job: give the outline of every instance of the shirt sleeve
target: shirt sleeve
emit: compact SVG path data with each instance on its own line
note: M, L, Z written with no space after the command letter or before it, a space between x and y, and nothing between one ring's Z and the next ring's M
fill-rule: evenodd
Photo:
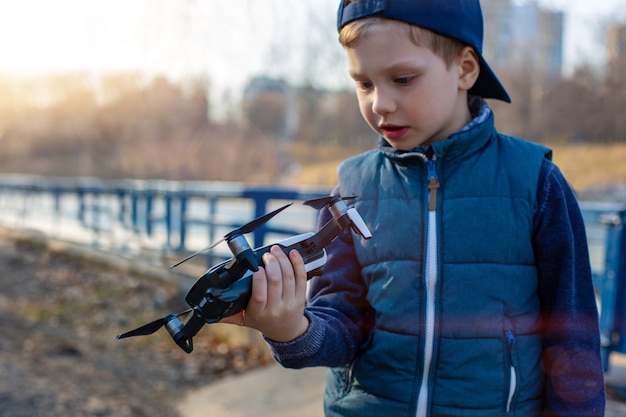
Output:
M366 287L363 282L361 274L361 267L357 259L352 240L352 231L347 227L327 248L327 261L322 275L313 278L309 281L308 298L305 313L310 322L309 328L302 336L290 342L279 343L266 338L273 357L283 366L289 368L299 368L317 366L325 366L329 367L340 366L350 363L370 331L373 324L373 311L365 296ZM320 211L319 228L332 219L331 213L325 208ZM335 189L332 195L339 195L339 190Z
M541 365L544 372L545 395L544 416L604 416L605 394L601 356L597 306L595 298L584 223L574 193L556 165L546 160L542 165L535 208L533 242L538 272L538 279L544 346Z

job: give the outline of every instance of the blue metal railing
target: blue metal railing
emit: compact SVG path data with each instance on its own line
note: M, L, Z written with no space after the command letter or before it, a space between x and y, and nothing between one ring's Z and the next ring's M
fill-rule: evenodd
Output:
M0 224L14 228L29 227L64 238L81 240L94 245L104 245L108 240L110 249L128 250L129 245L138 240L144 245L153 245L154 250L165 250L183 254L197 251L220 239L227 232L287 202L298 202L327 195L329 190L270 187L252 187L236 183L145 181L132 180L120 181L104 181L93 179L51 179L28 176L0 176ZM611 352L626 352L626 234L623 229L626 219L626 204L583 203L581 207L586 224L599 311L605 368L608 369L608 358ZM295 206L280 214L280 222L271 221L254 233L254 247L262 246L266 241L315 230L317 214L315 210ZM216 250L206 255L209 266L231 254Z
M276 206L292 202L297 203L327 195L330 190L318 189L298 189L253 187L235 183L144 181L104 181L93 179L49 179L27 176L6 176L0 179L0 222L9 227L27 227L68 239L74 239L97 246L102 246L116 237L117 242L110 244L126 251L130 242L142 240L142 245L183 254L197 251L218 240L229 231L271 210ZM317 211L295 204L285 214L281 213L280 228L277 221L271 221L254 232L252 244L256 247L263 245L269 237L283 237L314 230L316 225ZM209 263L230 255L217 249L206 254Z
M626 204L592 203L580 203L587 230L594 277L594 285L597 297L600 319L600 328L604 367L608 370L610 352L617 352L626 353L626 235L625 231L626 213Z

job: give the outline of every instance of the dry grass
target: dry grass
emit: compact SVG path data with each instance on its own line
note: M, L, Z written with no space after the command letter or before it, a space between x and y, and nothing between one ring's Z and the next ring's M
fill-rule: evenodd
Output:
M576 190L582 190L599 186L626 184L626 142L606 145L577 144L573 145L558 145L552 147L554 152L553 160L561 169L568 180Z
M307 185L327 187L330 188L337 184L337 168L340 163L347 158L365 151L365 149L360 149L350 148L334 145L328 145L314 148L309 145L303 144L292 144L286 150L290 157L298 166L297 171L284 182L294 185Z
M549 145L554 151L553 160L560 168L575 190L582 190L597 186L626 184L626 142L606 145L579 144L569 145ZM326 187L331 187L337 183L336 169L340 162L345 158L363 151L358 149L349 149L337 146L326 146L316 150L308 146L294 146L289 152L294 160L299 164L300 168L287 182L294 184L316 185Z

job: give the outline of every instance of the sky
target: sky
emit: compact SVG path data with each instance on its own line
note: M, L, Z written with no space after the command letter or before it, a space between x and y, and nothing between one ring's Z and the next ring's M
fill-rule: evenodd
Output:
M604 31L609 23L618 22L626 24L626 9L624 5L624 0L538 0L539 5L548 9L565 12L564 59L566 72L577 65L589 59L606 60L604 47L605 37Z
M208 74L211 85L224 91L239 89L250 76L265 73L297 81L305 77L317 78L331 59L342 61L341 49L337 44L334 26L337 0L43 0L0 0L0 74L23 75L29 76L72 71L86 71L96 76L110 72L137 70L149 75L162 73L172 78ZM626 22L623 0L536 0L545 8L565 11L565 60L566 70L585 60L604 61L602 29L610 21ZM336 83L348 82L347 75L341 75ZM328 52L321 53L319 45L329 45Z

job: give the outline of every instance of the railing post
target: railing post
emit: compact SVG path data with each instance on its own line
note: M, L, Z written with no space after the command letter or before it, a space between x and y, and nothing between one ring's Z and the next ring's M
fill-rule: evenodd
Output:
M152 236L153 228L153 214L152 212L153 208L154 190L146 190L145 197L145 223L146 233L148 236Z
M118 190L117 188L118 210L118 221L121 225L125 225L126 224L125 219L126 221L126 203L125 194L126 196L125 190L124 190L120 188Z
M600 224L604 230L603 238L604 256L601 269L594 273L594 286L599 298L599 325L601 338L602 360L605 371L609 371L609 357L612 352L617 351L624 353L626 341L621 339L622 334L626 335L626 324L624 320L626 313L626 307L623 295L626 288L626 235L624 223L626 219L626 207L611 205L596 205L590 204L583 208L583 214L587 227ZM587 235L592 243L594 235Z
M614 328L615 308L617 292L616 293L617 282L615 261L618 247L616 240L619 225L612 222L611 223L605 222L607 229L605 267L602 279L601 290L601 298L600 321L599 325L603 342L605 367L608 369L608 357L614 346L613 334Z
M187 212L187 204L188 194L184 192L180 193L179 217L179 241L178 250L182 252L184 251L186 247L185 243L186 239L187 225L187 218L186 220L187 215L186 210Z
M58 186L54 186L52 192L53 192L54 204L55 213L57 217L61 215L61 198L62 192L60 187Z
M171 238L173 225L172 212L172 207L173 191L166 191L164 196L165 212L165 220L164 218L166 233L166 246L168 249L171 248Z
M138 202L140 191L134 188L131 192L131 222L133 230L139 231L139 217Z
M208 223L208 240L210 246L217 240L216 233L216 223L217 207L218 199L215 197L208 197L208 216L209 214ZM209 268L215 261L214 251L212 248L207 254L207 263Z
M84 190L80 187L77 189L78 205L78 219L84 226L86 219L86 211L85 194Z
M622 223L618 253L618 258L616 262L617 271L616 275L617 283L616 289L617 291L614 326L617 336L615 350L626 354L626 228L625 224L626 220L626 210L621 212Z
M96 242L102 231L101 218L103 209L101 206L101 193L99 189L92 189L92 202L91 206L92 216L92 224L90 228L95 234L95 238Z

